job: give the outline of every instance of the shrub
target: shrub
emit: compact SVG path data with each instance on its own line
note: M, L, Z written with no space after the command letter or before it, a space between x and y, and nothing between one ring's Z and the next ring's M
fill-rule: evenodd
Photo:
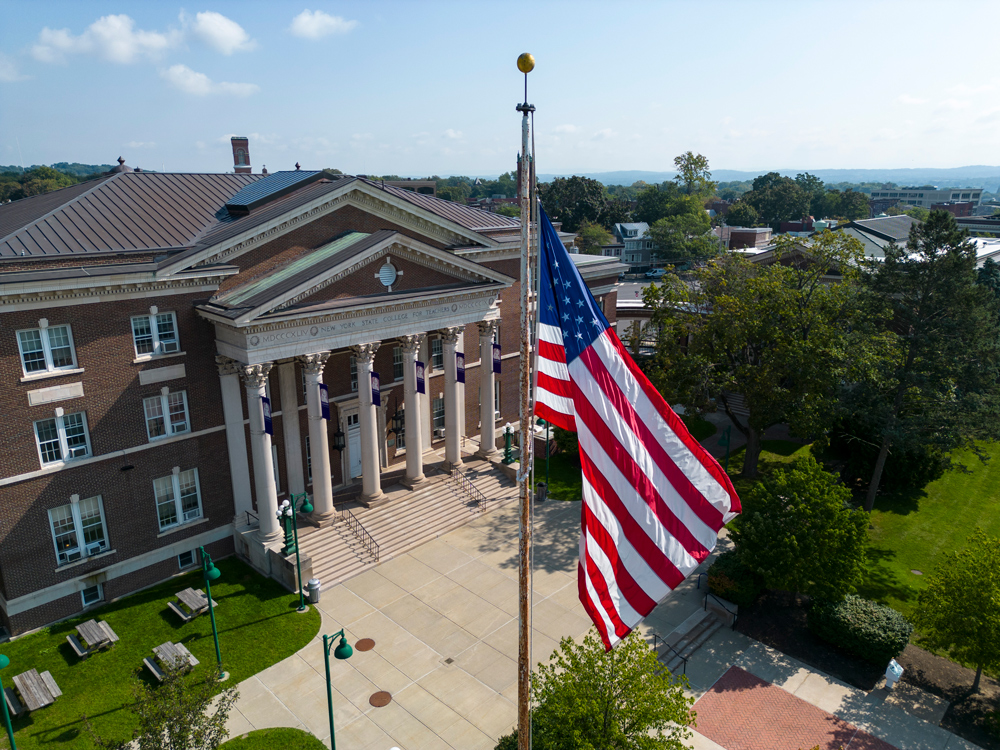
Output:
M891 608L854 595L849 595L840 603L826 602L815 602L808 615L808 627L815 635L837 647L876 665L882 666L901 653L908 642L914 627L900 613Z
M727 551L719 556L708 570L707 578L710 591L714 594L745 608L751 605L760 594L763 588L763 579L739 562L736 551Z

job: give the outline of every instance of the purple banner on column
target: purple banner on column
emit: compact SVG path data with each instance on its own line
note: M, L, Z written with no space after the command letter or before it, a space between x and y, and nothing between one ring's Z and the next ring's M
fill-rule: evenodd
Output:
M264 432L269 435L273 435L273 427L271 411L271 404L270 399L263 395L261 399L263 415L264 428Z
M321 415L323 419L328 420L330 419L329 399L328 389L326 385L320 382L319 387L319 395L320 399Z
M416 376L416 393L425 394L425 366L423 362L417 361L415 362Z
M492 343L492 353L493 371L496 375L501 373L501 346L497 343Z
M373 371L371 374L371 380L372 402L374 406L381 406L380 391L380 381L379 374Z
M465 361L463 352L456 352L456 382L465 384Z

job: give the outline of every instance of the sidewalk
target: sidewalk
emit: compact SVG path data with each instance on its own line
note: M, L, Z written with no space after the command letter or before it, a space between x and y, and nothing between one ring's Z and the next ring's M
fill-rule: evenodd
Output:
M352 645L362 638L373 638L376 647L341 662L330 657L337 745L352 750L435 750L492 750L499 736L511 731L516 722L517 603L517 507L509 505L479 516L466 525L322 593L323 633L331 634L344 627ZM734 664L902 750L952 750L976 747L913 714L939 721L944 709L899 689L866 694L725 627L714 634L687 664L692 696L699 698ZM550 501L536 507L534 536L533 667L550 656L562 636L581 639L592 626L579 601L576 578L579 525L579 504ZM303 728L329 744L325 672L320 635L303 650L240 684L240 698L228 722L231 737L264 727L285 726ZM644 621L641 630L665 636L702 606L704 591L698 589L697 571ZM368 700L378 690L392 693L390 705L375 709ZM694 750L717 750L721 746L695 733ZM728 539L721 538L717 550L729 549ZM711 557L697 570L707 570Z

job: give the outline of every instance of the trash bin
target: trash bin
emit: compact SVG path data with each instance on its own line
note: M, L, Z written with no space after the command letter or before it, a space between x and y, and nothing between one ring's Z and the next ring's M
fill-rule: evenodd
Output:
M321 584L320 580L316 578L311 578L307 584L307 595L308 601L312 604L318 604L320 600L320 592Z
M891 659L885 673L886 679L886 685L887 689L892 689L897 681L901 678L904 669L895 659Z
M536 496L535 498L537 503L542 503L546 500L547 496L547 484L544 482L536 482L535 487Z

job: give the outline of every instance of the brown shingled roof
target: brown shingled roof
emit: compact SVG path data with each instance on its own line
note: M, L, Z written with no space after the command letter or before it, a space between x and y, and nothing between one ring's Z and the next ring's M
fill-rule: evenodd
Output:
M448 220L475 231L491 228L520 228L519 220L456 203L432 196L374 181L365 180L370 184Z

